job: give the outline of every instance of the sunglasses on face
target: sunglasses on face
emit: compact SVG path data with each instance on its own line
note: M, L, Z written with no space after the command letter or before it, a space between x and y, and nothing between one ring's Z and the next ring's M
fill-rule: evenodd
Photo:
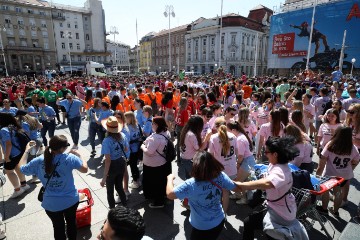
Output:
M347 110L346 112L350 114L351 115L352 115L357 112L353 110Z

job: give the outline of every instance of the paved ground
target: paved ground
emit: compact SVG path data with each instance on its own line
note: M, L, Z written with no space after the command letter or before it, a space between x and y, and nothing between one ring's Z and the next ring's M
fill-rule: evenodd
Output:
M31 188L28 193L17 199L8 199L12 192L11 184L8 181L0 193L3 201L0 205L0 210L3 216L8 240L47 239L52 239L53 234L52 225L37 199L37 195L40 188L40 184L30 184ZM156 240L183 239L189 239L190 230L189 217L187 213L180 205L180 201L168 201L164 209L149 209L147 201L143 198L141 190L133 190L128 202L129 207L138 209L144 217L146 224L146 235ZM82 124L80 134L80 150L84 159L88 159L89 171L86 175L74 170L75 183L78 188L88 187L92 192L95 204L92 208L92 226L80 229L79 228L78 239L95 239L103 222L106 217L108 209L106 197L106 189L101 187L99 183L103 172L103 162L98 154L94 158L90 158L90 146L88 146L87 135L88 124L85 120ZM349 197L350 203L348 207L340 210L341 220L337 220L331 216L325 219L327 228L334 239L338 239L345 226L356 213L357 205L360 199L359 195L360 185L357 179L360 179L360 166L355 172L355 178L353 179ZM231 203L228 213L227 222L219 240L241 239L241 226L243 226L242 220L247 216L251 209L246 206L237 206L231 199ZM310 239L327 239L318 222L315 221L314 228L308 231ZM65 134L71 142L71 140L68 129L62 126L58 126L55 134ZM175 161L173 164L173 172L177 174L177 167ZM257 239L264 239L261 232L257 232ZM100 152L101 145L97 145L97 150ZM174 183L178 183L181 181L178 177Z

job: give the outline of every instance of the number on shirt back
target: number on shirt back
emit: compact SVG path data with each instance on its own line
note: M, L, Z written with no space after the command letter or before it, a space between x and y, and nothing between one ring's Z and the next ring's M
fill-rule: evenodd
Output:
M225 156L227 155L223 155L223 151L222 150L221 156L227 158L229 158L233 156L235 152L234 150L234 146L231 146L230 148L229 155Z
M349 162L350 162L350 158L346 158L342 159L338 157L335 157L334 161L333 159L333 164L335 164L335 165L338 169L345 168L347 167Z

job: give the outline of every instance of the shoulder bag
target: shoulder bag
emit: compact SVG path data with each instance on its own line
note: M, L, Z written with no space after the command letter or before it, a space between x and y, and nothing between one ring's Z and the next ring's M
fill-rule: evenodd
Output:
M55 167L47 181L45 187L43 185L41 188L38 195L38 199L41 203L43 200L43 198L44 194L49 182L53 175L55 171L57 166L59 165L60 161L60 159L57 164L56 163Z

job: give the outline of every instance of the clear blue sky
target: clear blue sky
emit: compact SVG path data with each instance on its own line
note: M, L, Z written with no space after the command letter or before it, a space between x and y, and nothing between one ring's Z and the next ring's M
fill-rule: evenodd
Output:
M163 29L168 29L168 19L164 17L163 13L165 9L165 5L174 5L175 18L171 18L171 27L177 26L190 23L200 17L210 18L220 14L221 0L133 0L102 0L103 6L105 11L106 27L108 32L111 26L116 26L120 32L116 36L116 40L127 44L132 47L137 43L136 36L136 18L138 23L138 34L139 40L143 36L152 31L158 32ZM223 0L223 14L232 13L236 13L244 16L248 16L249 10L260 4L272 9L276 6L279 9L280 3L285 1L277 0ZM53 0L53 2L75 6L83 6L84 0ZM113 35L107 38L113 39Z

